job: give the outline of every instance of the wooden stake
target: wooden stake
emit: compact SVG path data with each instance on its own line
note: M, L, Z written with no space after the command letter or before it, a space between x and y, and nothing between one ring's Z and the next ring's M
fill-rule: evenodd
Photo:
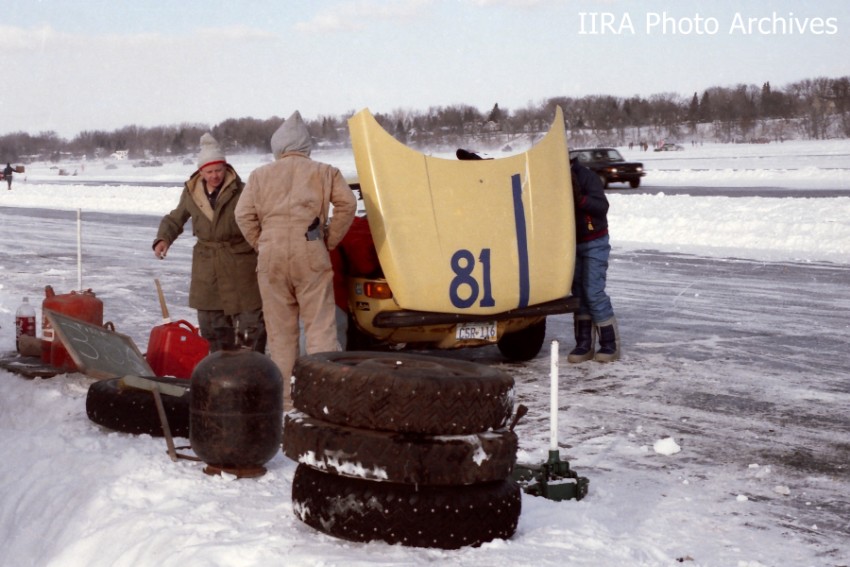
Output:
M161 285L158 277L155 281L163 318L163 324L171 323L169 312L165 300Z

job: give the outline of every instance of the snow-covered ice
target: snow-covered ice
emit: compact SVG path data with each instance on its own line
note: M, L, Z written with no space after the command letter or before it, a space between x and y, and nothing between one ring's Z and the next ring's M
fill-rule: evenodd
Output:
M198 463L168 460L163 439L109 432L87 420L84 401L91 378L76 373L32 381L0 370L0 565L68 566L465 565L574 565L837 566L850 564L850 392L848 340L850 328L850 140L761 145L704 145L669 154L623 150L627 158L643 160L649 172L643 183L662 192L609 191L612 245L609 287L623 338L623 360L614 364L560 365L559 441L562 456L591 484L584 500L556 502L524 495L519 529L512 539L454 551L344 542L315 531L296 519L290 497L294 463L278 453L264 477L252 480L204 475ZM14 350L13 314L24 295L37 305L47 283L61 293L77 288L76 209L82 210L82 283L104 301L104 316L144 350L151 327L161 322L153 279L162 281L173 319L196 320L186 304L191 236L179 239L164 262L154 259L150 246L160 216L171 209L192 166L176 161L161 168L133 168L125 161L113 169L93 161L59 166L78 175L55 185L56 171L37 163L15 178L12 192L0 186L0 352ZM500 367L516 376L517 399L531 409L518 426L521 463L543 462L549 446L549 354L524 364L505 364L492 347L446 354ZM546 336L571 349L571 318L550 317ZM353 173L353 158L344 152L319 152L313 156ZM268 156L231 156L243 179ZM734 196L737 188L770 188L769 196ZM730 191L721 196L702 196L718 186ZM685 185L691 195L672 194ZM824 188L838 196L821 197Z

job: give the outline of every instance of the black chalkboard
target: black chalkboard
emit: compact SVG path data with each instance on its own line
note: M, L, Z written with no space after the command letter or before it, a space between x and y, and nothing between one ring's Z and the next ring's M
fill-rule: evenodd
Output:
M156 376L153 371L130 337L50 310L45 310L44 314L48 317L56 333L81 372L98 379L121 377L129 374L143 376Z

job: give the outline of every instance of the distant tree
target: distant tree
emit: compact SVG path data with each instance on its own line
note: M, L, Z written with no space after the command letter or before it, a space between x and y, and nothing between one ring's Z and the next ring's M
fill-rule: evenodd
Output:
M407 142L407 132L404 125L403 121L399 118L396 124L394 136L399 142L406 144Z
M441 129L445 129L446 133L461 134L463 131L464 116L463 107L453 106L443 107L438 109L436 118L435 118Z
M652 113L652 109L649 101L638 96L632 96L623 101L622 109L626 122L628 126L636 129L637 143L643 140L643 134L640 128L649 125Z
M696 92L694 92L688 109L687 116L692 129L696 127L696 124L700 121L699 100L698 96Z
M797 105L802 111L799 116L804 133L811 139L822 139L826 137L828 128L829 95L831 90L831 83L829 79L821 77L816 79L809 79L794 83L789 87Z
M330 116L319 117L322 121L321 134L321 138L329 142L334 143L338 141L339 139L338 123L336 119Z
M187 142L185 130L181 129L173 136L169 149L173 155L181 155L187 152Z
M660 93L651 96L649 102L651 106L653 121L657 127L662 127L667 129L667 131L674 134L684 114L680 96L674 93Z
M490 122L500 123L503 117L501 109L499 107L498 103L496 103L489 113L487 120Z
M713 121L715 118L712 107L710 95L708 90L705 90L700 99L698 110L698 121L704 123Z
M732 106L731 114L738 123L742 134L749 136L756 122L758 115L755 99L756 86L752 85L747 85L739 84L732 94L730 102Z
M760 106L760 114L767 118L773 117L775 114L773 107L773 101L772 92L769 81L764 83L763 84L761 89Z
M469 105L461 105L462 112L463 122L480 122L482 119L482 115L476 108Z
M834 110L838 117L841 125L841 129L845 137L850 137L850 77L844 77L833 80L826 95L824 95L826 100L832 103Z

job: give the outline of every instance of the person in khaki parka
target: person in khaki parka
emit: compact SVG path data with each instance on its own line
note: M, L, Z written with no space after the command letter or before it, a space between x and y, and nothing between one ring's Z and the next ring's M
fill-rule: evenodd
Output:
M235 220L235 208L245 185L234 169L227 163L224 152L210 133L202 135L197 169L185 184L177 207L162 219L152 247L157 258L164 259L170 246L183 231L185 224L191 217L193 232L197 239L193 252L189 305L197 310L201 335L209 341L211 351L220 350L223 341L230 341L236 338L241 345L251 347L259 352L265 352L266 338L262 309L262 302L256 276L257 253L245 239Z
M312 144L310 133L297 110L281 126L271 137L271 147L276 161L254 169L236 208L236 221L248 241L258 252L258 279L269 336L269 353L284 377L284 401L287 412L291 407L291 375L299 350L299 318L303 322L307 353L338 351L340 347L336 334L332 268L329 251L337 246L349 228L356 212L356 198L338 168L310 159ZM333 216L329 218L329 204L333 204Z

